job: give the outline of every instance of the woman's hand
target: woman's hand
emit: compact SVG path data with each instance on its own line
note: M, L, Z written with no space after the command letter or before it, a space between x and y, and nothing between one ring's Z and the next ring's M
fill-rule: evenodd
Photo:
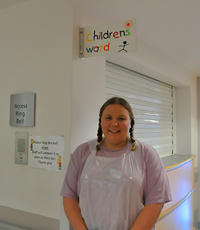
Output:
M160 214L163 207L163 203L159 203L157 204L151 204L144 206L144 207L139 214L136 219L133 225L130 230L151 230L155 224Z
M87 230L87 228L83 219L81 215L81 213L78 202L76 199L72 198L63 197L63 204L65 212L66 215L74 230Z

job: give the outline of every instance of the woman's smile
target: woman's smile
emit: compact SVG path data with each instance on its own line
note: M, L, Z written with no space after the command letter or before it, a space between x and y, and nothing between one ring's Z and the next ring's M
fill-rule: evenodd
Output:
M121 131L119 130L113 130L109 129L109 132L116 133Z

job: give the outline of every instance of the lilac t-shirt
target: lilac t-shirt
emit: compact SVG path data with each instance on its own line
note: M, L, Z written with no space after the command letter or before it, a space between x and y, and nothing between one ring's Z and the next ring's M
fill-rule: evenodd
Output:
M171 196L168 178L166 172L160 159L156 151L150 146L141 142L137 141L137 146L138 144L141 151L143 162L142 166L142 170L145 176L144 176L142 189L143 201L144 205L152 204L157 203L165 203L171 200ZM79 199L80 189L80 177L86 161L90 153L89 143L87 142L80 145L74 152L71 157L67 170L63 184L61 192L61 196L66 197L72 198ZM109 150L101 144L100 149L97 153L97 156L110 157L119 157L130 149L131 152L131 144L129 141L126 146L119 150Z

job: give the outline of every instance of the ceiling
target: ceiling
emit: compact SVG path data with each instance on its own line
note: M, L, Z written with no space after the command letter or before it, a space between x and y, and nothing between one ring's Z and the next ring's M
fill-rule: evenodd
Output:
M95 23L100 21L103 23L119 20L126 20L132 18L136 18L136 28L137 40L141 41L152 51L154 51L167 58L172 62L192 73L200 77L200 25L199 27L200 19L200 1L198 0L146 0L100 0L102 1L94 0L74 0L75 7L79 6L80 12L78 12L81 16L80 20L87 24ZM84 20L87 17L89 21Z

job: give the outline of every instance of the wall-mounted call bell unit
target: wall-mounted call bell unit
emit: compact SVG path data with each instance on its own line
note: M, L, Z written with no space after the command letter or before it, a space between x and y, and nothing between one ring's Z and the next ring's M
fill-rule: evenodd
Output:
M28 163L28 145L29 133L27 132L16 132L15 135L15 163L18 164L27 165Z

